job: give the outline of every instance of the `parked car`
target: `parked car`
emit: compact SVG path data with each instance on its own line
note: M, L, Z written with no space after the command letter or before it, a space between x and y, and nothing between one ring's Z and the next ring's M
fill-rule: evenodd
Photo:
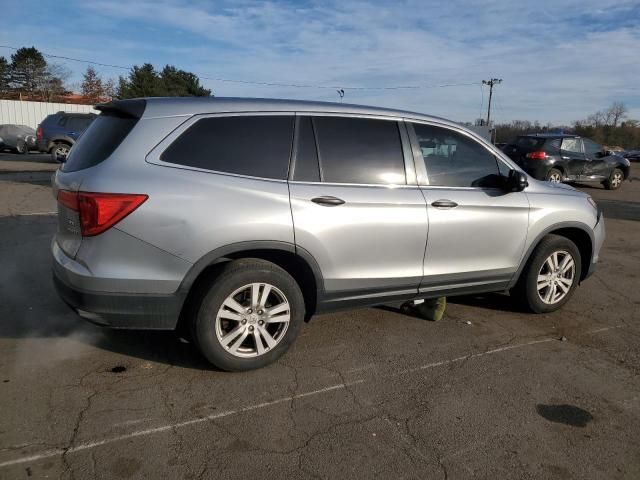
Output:
M492 144L454 122L415 113L341 104L276 100L207 98L153 98L117 101L99 107L103 112L79 140L53 179L60 221L52 246L54 280L59 294L80 316L100 325L118 328L190 330L194 343L209 361L224 370L246 370L270 364L285 352L294 340L304 320L318 313L443 296L510 291L535 313L552 312L568 302L579 283L593 272L605 234L604 219L591 197L569 186L534 180Z
M600 182L608 189L613 190L619 188L630 173L630 166L629 161L606 150L600 145L589 139L567 134L532 134L519 136L503 149L505 153L530 175L537 179L558 183L563 182Z
M636 162L640 162L640 150L633 150L629 151L621 152L621 155L625 158L631 162L631 161Z
M64 161L71 148L76 142L80 136L88 127L98 115L93 114L69 113L60 111L55 114L48 115L37 128L37 147L40 152L50 153L54 161Z
M32 128L28 126L22 125L5 124L0 126L0 151L2 150L9 149L20 154L27 154L31 150L35 148L36 131Z

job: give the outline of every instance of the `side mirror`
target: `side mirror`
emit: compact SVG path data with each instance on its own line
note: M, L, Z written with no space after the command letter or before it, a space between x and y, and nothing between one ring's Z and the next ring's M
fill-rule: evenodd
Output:
M506 182L506 190L510 192L519 192L524 190L529 184L526 176L523 172L516 170L510 170Z

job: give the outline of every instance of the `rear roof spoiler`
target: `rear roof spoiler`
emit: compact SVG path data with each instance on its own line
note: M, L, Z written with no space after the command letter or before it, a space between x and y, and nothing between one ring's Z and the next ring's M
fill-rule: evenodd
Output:
M95 109L100 111L103 113L139 119L143 114L146 107L146 100L142 99L132 99L130 100L116 100L111 102L99 104L94 107Z

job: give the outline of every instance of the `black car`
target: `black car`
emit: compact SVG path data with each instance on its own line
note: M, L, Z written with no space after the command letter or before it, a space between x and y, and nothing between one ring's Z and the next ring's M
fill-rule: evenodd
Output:
M627 159L606 150L600 145L587 138L566 134L529 134L520 136L505 146L503 151L522 168L536 179L554 182L601 182L608 190L618 189L630 173L630 164Z
M59 161L65 158L68 154L70 149L75 143L79 137L88 127L98 115L92 114L70 113L60 111L58 113L47 116L38 127L37 132L37 147L39 151L51 154L54 161Z
M20 154L27 154L29 150L35 149L35 143L36 133L34 129L25 125L3 124L5 125L0 125L0 151L8 149Z
M636 162L640 162L640 150L630 150L632 151L621 152L622 156L630 161Z

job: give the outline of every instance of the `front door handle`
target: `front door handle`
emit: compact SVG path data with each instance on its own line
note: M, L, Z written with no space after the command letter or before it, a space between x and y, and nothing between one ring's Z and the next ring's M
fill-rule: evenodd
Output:
M459 205L455 202L450 200L443 199L439 200L433 201L431 205L434 207L444 209L454 208L458 206Z
M341 205L345 203L345 201L339 198L331 196L321 196L323 197L318 197L311 199L311 201L317 204L324 206L337 206Z

